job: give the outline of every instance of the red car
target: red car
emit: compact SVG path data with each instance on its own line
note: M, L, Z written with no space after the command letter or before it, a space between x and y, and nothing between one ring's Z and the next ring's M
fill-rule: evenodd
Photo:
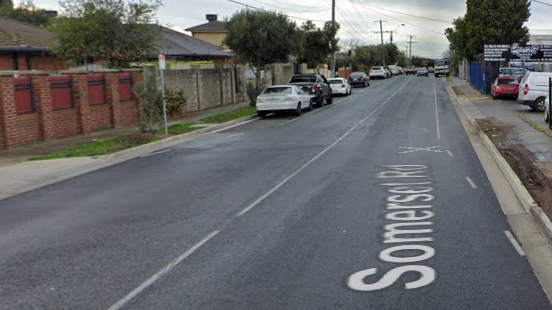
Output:
M491 94L493 98L504 97L516 97L517 99L519 83L518 79L511 77L497 77L491 87Z

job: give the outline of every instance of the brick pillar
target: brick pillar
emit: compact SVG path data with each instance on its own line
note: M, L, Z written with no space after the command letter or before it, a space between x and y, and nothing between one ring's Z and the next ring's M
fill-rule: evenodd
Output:
M143 84L145 81L144 72L142 71L132 70L130 72L132 80L132 86L133 88L137 85ZM142 106L145 102L145 100L134 95L133 97L137 108L137 121L140 120L142 113Z
M6 77L0 77L0 149L6 149L13 145L17 145L17 117L15 101L15 93L13 79L10 75Z
M42 138L45 140L50 140L56 138L53 117L52 97L51 92L50 75L40 75L32 75L31 78L33 90L33 99L36 105L37 110L39 114L39 119L41 126Z
M122 128L121 115L121 108L119 96L119 88L118 73L110 72L105 74L106 81L107 103L111 106L112 118L112 123L114 128Z
M76 106L78 110L78 117L80 132L84 134L92 131L91 119L88 92L88 86L87 75L84 73L75 74L75 72L72 76L73 80L74 94L76 102Z

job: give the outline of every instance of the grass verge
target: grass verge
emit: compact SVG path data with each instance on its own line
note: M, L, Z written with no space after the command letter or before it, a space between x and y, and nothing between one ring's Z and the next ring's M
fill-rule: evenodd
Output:
M227 112L219 114L204 118L200 120L201 123L214 124L222 123L233 120L253 115L257 112L255 107L249 106L244 107Z
M538 131L545 133L547 133L546 132L545 128L544 128L530 120L524 116L523 115L519 115L519 117L527 123L533 128Z

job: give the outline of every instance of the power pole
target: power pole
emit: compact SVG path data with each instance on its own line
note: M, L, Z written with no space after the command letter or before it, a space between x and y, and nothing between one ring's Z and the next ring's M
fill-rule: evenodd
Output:
M381 45L384 46L383 35L384 32L383 31L382 22L388 22L380 19L379 21L373 21L375 22L379 22L380 26L381 41ZM386 64L386 56L385 58L386 49L383 54L383 66L387 65Z
M333 53L331 69L331 77L333 78L335 77L336 65L336 51L333 52ZM335 27L335 0L332 0L332 22L332 26ZM331 42L330 43L331 45Z
M409 38L410 38L409 41L406 42L409 43L410 49L410 53L409 58L412 62L412 44L414 43L418 43L420 42L416 42L412 41L412 40L414 36L410 35Z

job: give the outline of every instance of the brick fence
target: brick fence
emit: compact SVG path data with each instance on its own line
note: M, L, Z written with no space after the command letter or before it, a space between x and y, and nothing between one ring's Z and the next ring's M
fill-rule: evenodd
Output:
M119 128L136 122L139 118L139 99L132 94L132 85L143 81L143 76L141 70L102 70L92 74L83 72L62 72L58 75L51 75L45 72L25 71L19 71L15 77L13 72L0 74L0 149L6 149L36 142L50 140L71 135L88 133L95 130L110 128Z

